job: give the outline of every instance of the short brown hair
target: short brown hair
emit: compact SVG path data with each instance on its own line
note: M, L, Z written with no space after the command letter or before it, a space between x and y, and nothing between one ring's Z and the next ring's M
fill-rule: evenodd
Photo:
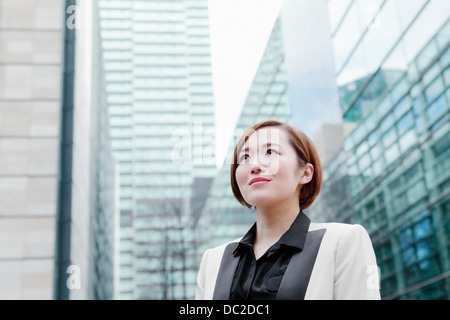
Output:
M264 120L253 125L247 128L236 144L234 150L230 173L231 179L231 185L233 193L236 199L243 205L251 209L251 205L246 202L241 193L235 177L236 170L239 165L238 160L238 154L244 144L252 133L262 128L269 127L278 127L288 134L289 141L296 153L299 161L299 165L303 166L307 163L313 164L314 172L312 180L308 183L302 186L299 199L299 204L301 209L306 209L312 204L320 192L322 180L322 169L320 159L316 148L312 140L303 132L286 123L276 120Z

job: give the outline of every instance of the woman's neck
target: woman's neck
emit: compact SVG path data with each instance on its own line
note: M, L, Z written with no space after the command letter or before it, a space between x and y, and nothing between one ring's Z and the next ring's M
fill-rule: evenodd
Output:
M299 213L300 209L297 202L297 204L278 205L274 207L257 207L256 222L256 236L254 244L255 257L258 258L272 245L277 242L282 235L288 230Z

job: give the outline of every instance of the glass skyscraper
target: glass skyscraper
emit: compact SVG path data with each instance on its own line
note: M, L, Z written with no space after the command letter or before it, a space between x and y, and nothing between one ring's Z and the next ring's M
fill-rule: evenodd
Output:
M383 299L449 299L450 295L450 169L450 2L443 0L349 1L329 0L332 42L335 56L336 79L345 129L343 148L338 157L327 166L324 185L325 196L321 198L328 210L324 210L326 220L333 216L340 221L362 223L368 230L373 242L381 272L381 291Z
M213 140L214 134L214 112L209 35L208 0L145 1L139 0L98 0L104 72L113 152L119 168L120 176L120 299L181 299L190 297L195 285L197 271L195 243L193 230L211 181L216 171Z

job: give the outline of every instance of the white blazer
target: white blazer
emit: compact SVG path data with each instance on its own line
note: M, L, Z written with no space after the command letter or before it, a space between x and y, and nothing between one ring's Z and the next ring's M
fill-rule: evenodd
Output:
M279 289L277 299L284 300L302 299L311 300L380 300L379 270L371 241L367 232L360 224L328 223L309 223L309 218L301 212L306 223L307 231L303 249L292 257L287 268ZM195 295L195 300L208 300L213 299L228 300L234 275L239 259L232 254L240 239L237 239L228 243L206 250L203 254L199 270Z

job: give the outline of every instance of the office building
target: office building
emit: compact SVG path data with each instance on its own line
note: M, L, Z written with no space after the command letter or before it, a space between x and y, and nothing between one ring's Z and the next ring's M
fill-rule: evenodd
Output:
M325 181L326 196L321 199L329 203L325 206L333 209L337 220L361 224L366 227L372 239L380 268L382 299L449 299L450 295L450 247L449 190L450 132L449 65L450 49L450 3L446 1L337 1L329 0L329 9L332 40L335 60L336 81L339 88L339 97L344 123L346 127L342 153L327 167L329 182ZM339 190L332 187L343 182L344 187Z
M118 163L120 179L120 299L183 299L192 296L198 269L195 259L195 245L193 229L213 176L216 172L213 141L214 131L214 112L209 38L208 4L207 0L147 1L132 0L128 1L99 0L98 6L104 75L113 153Z
M98 206L105 202L114 204L114 171L114 164L108 156L108 136L98 136L99 124L106 115L93 101L98 98L91 92L91 34L90 19L92 12L89 1L22 1L0 0L0 227L2 239L0 249L0 298L5 299L112 299L114 295L113 267L114 253L114 205L98 211ZM78 24L81 16L83 20L83 28ZM92 143L93 137L97 140L95 149ZM103 154L97 154L98 146Z
M53 288L55 249L56 206L58 185L58 162L60 114L62 61L63 17L63 2L57 5L37 3L28 0L26 4L15 1L1 0L0 5L0 110L1 117L0 155L0 204L1 248L0 273L1 283L0 294L3 299L29 299L36 298L53 299Z

